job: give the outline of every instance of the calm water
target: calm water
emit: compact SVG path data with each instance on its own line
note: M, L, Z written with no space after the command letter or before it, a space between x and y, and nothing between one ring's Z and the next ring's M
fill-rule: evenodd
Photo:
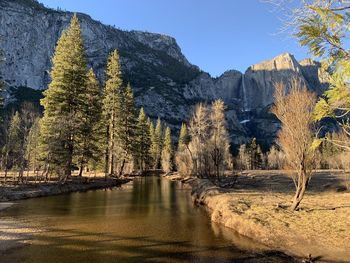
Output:
M243 248L251 251L257 247L251 241L238 236L232 231L211 223L207 214L203 208L194 207L191 201L189 190L182 188L181 184L156 177L139 178L117 189L93 191L60 196L26 200L19 203L0 215L4 218L14 217L17 223L23 222L39 230L34 234L30 245L7 252L1 256L0 262L31 262L40 263L63 262L67 263L112 262L290 262L274 256L263 256L248 252L243 252Z

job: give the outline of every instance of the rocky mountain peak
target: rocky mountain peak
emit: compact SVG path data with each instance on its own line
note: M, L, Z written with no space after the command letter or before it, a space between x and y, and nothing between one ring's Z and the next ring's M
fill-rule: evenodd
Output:
M264 61L260 63L253 65L249 68L248 67L248 71L257 71L261 70L268 71L276 71L289 70L296 71L296 72L300 71L300 66L292 54L288 53L284 53L282 54L277 56L272 59Z
M232 140L236 144L242 143L250 137L257 137L260 142L271 140L279 127L269 115L269 106L273 103L274 83L278 81L288 84L293 77L298 78L306 83L309 88L320 94L328 86L326 72L322 71L319 63L309 60L297 62L293 55L285 53L249 67L244 74L235 70L229 70L218 77L214 78L188 62L174 38L166 35L139 31L125 31L101 23L84 14L77 13L80 21L89 64L95 71L101 82L103 82L107 56L114 48L119 50L125 82L130 82L134 89L137 105L144 107L148 115L154 119L160 116L171 128L178 128L182 121L188 120L194 105L199 102L211 103L214 99L223 99L227 107L227 118ZM49 9L33 0L0 0L0 48L5 52L6 62L0 65L1 76L9 88L16 88L22 86L34 89L45 89L50 81L49 73L51 66L51 58L58 39L62 31L67 27L72 16L71 12Z
M152 33L142 31L138 31L134 30L129 32L132 37L139 42L143 43L143 44L148 46L153 49L163 51L167 53L170 56L176 59L187 66L192 66L188 61L186 57L182 54L181 50L177 43L175 38L169 36L164 34Z

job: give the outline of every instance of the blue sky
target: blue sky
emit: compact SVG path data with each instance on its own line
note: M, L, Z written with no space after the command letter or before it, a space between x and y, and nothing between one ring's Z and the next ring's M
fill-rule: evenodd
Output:
M309 56L304 48L300 47L296 40L285 34L278 33L281 27L281 22L277 14L273 12L271 6L258 0L38 0L47 6L53 8L60 7L65 10L86 13L95 19L107 24L114 25L119 28L127 30L141 30L166 34L175 37L178 43L188 60L213 76L217 76L230 69L245 71L249 65L271 58L281 53L288 52L293 53L298 60Z

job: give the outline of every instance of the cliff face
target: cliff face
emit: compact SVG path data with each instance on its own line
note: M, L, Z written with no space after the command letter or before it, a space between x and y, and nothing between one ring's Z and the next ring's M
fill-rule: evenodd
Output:
M234 143L238 144L244 142L251 136L258 137L261 141L270 143L278 127L278 123L268 112L269 105L273 102L273 83L280 81L289 84L292 77L298 78L319 94L327 87L327 75L321 71L319 64L311 60L303 60L299 64L291 54L283 54L271 60L251 66L244 74L234 70L228 71L217 78L213 78L207 73L200 71L198 67L190 64L181 51L174 38L164 35L137 31L123 31L110 26L106 26L84 14L78 14L83 33L89 65L94 69L102 84L104 77L105 65L108 54L115 49L119 49L125 81L133 85L138 106L144 106L149 115L154 118L158 116L165 120L171 127L178 127L182 121L187 119L195 103L201 101L210 102L215 99L220 98L224 100L227 106L227 116L232 139ZM23 86L35 89L45 89L50 80L49 73L51 66L51 58L57 41L61 33L69 24L73 13L52 10L46 8L32 0L0 0L0 48L4 50L6 61L0 65L1 76L8 87L16 87Z

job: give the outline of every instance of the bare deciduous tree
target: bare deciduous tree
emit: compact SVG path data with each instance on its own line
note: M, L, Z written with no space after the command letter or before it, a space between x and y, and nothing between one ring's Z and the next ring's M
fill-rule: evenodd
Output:
M220 173L226 169L231 163L231 159L229 138L228 133L226 127L225 112L225 108L223 100L217 100L213 102L211 109L211 123L212 129L210 143L210 153L215 171L215 175L218 180Z
M218 100L213 102L211 109L201 103L197 105L193 113L189 128L189 136L187 136L187 131L186 126L183 125L182 129L181 142L175 157L177 169L181 175L192 175L200 177L207 177L216 176L219 180L219 175L232 166L232 159L229 148L230 148L229 136L226 128L225 111L224 101Z
M267 155L268 168L273 169L281 169L283 166L284 160L284 156L283 152L278 150L275 146L272 146L270 150Z
M238 158L239 162L239 169L244 170L246 170L250 168L250 164L251 162L249 153L247 148L245 144L241 144L239 148Z
M189 133L191 137L190 148L192 148L192 159L194 167L194 174L200 177L210 174L209 155L206 146L210 138L210 128L209 111L206 105L201 103L196 106L190 124L189 129Z
M312 146L314 135L312 125L313 121L312 120L313 111L316 101L316 96L312 93L301 83L297 80L293 78L289 89L281 82L275 84L275 104L272 111L281 122L282 126L278 134L278 142L286 157L286 169L291 170L292 172L292 177L295 185L296 191L293 199L292 210L296 210L302 200L309 183L312 174L314 162L314 151Z

